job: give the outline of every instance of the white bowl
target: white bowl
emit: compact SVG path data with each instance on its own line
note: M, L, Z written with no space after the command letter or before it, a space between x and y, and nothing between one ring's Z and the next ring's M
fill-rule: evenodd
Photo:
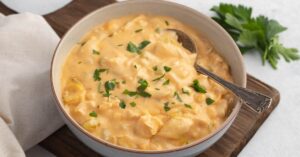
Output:
M126 148L109 143L93 136L79 125L64 109L61 97L61 87L60 89L61 73L62 67L70 50L81 38L88 31L94 26L101 24L111 19L132 14L146 14L170 16L192 27L210 41L219 54L224 58L229 65L234 79L234 83L244 87L246 86L246 74L241 53L233 40L225 30L210 18L204 15L199 12L184 6L172 2L153 0L130 0L132 1L119 2L99 9L89 14L75 24L64 36L60 42L53 56L51 71L51 80L54 94L57 101L57 106L65 122L75 135L84 143L95 151L105 156L118 157L130 157L134 156L139 157L174 157L193 156L202 152L208 148L218 140L229 128L240 110L241 105L237 100L231 113L227 119L217 130L203 138L184 146L168 150L154 151L137 150Z

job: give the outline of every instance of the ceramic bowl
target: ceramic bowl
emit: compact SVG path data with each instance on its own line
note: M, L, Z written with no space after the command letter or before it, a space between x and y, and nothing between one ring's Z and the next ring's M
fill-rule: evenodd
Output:
M231 71L234 81L234 83L244 87L246 86L246 74L242 57L238 47L228 33L220 26L210 18L195 10L172 2L153 0L133 0L129 1L119 2L99 9L89 14L75 24L64 36L58 45L52 60L51 74L51 78L53 90L57 103L57 107L65 122L74 134L85 144L95 151L103 155L113 157L151 157L175 157L194 156L204 151L217 141L228 129L236 117L241 107L241 105L237 100L231 113L225 122L215 131L203 138L189 144L177 148L166 150L153 151L137 150L126 148L109 143L93 136L79 125L64 109L61 94L60 84L62 67L70 50L81 38L88 31L94 26L101 24L111 19L132 14L146 14L170 16L193 28L209 40L217 51L227 62L230 66Z

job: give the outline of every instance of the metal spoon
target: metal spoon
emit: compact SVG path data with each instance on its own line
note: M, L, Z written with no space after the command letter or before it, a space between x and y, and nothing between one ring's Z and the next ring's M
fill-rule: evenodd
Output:
M214 80L221 85L228 89L238 97L244 102L252 109L257 112L261 112L265 109L269 107L272 101L273 100L269 97L265 95L255 91L245 88L239 86L229 82L221 78L215 74L211 72L210 72L203 67L199 65L195 62L194 66L197 72L206 75L210 78ZM183 47L190 51L192 53L196 53L196 47L192 39L185 33L179 30L175 29L167 29L168 31L172 31L176 33L178 37L178 42L182 43Z

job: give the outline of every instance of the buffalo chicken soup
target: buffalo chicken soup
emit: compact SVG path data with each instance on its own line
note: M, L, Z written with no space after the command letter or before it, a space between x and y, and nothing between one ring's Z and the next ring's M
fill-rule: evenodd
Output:
M172 28L180 30L188 34L195 42L199 56L200 64L228 81L232 81L227 63L217 53L210 43L187 26L172 18L161 16L138 15L117 18L95 27L88 32L72 49L63 67L61 80L62 98L65 109L73 119L92 135L113 144L129 148L143 150L164 150L182 146L204 137L218 128L225 120L231 108L233 97L227 90L205 76L196 72L193 66L196 59L196 54L190 52L179 43L175 32L166 30Z

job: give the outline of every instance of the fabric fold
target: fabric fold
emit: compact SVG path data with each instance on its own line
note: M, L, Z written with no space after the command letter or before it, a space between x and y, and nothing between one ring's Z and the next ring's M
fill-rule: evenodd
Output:
M63 123L56 108L54 100L52 96L49 70L52 56L56 46L59 41L59 37L45 20L42 16L29 13L24 13L7 16L0 15L0 103L0 153L7 151L6 153L17 153L15 154L6 154L10 156L18 157L25 153L19 150L20 146L26 150L37 144L56 130L63 125Z

